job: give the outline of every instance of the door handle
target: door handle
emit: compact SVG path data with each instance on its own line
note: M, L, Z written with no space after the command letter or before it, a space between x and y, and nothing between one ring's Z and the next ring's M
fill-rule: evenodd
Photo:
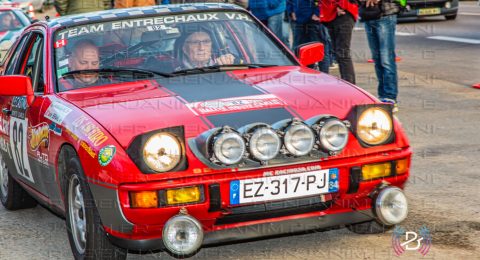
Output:
M12 111L7 108L3 108L2 111L3 114L10 116L12 112Z

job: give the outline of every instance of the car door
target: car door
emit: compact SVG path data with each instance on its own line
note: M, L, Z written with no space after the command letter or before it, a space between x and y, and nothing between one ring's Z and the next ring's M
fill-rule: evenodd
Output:
M16 177L20 174L17 171L16 166L14 162L13 150L11 146L10 122L11 116L11 109L12 105L13 97L4 96L0 96L0 101L2 112L0 115L0 149L5 162L12 175ZM16 46L12 48L6 61L3 75L15 75L18 70L19 64L24 52L25 46L31 34L27 34L23 35L19 42ZM23 180L28 180L32 177L27 173ZM15 87L13 86L1 86L4 87Z
M49 126L46 122L40 122L40 113L44 100L44 91L43 54L44 34L40 31L33 31L28 34L24 44L20 47L18 57L11 66L6 69L5 75L24 75L30 77L35 95L34 102L29 105L25 96L15 96L1 103L6 105L2 111L3 120L8 121L8 131L7 136L11 153L11 159L8 163L8 156L6 161L12 175L18 180L29 186L39 197L48 201L48 192L49 184L53 182L51 178L45 177L52 170L48 163L48 149L50 133Z

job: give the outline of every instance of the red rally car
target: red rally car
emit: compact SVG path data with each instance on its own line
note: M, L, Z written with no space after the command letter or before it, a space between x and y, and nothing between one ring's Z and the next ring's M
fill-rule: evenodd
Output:
M392 113L392 108L356 86L307 67L323 58L323 47L319 42L302 45L294 54L248 12L234 5L223 4L167 5L133 9L122 9L71 16L34 23L26 29L9 51L0 81L0 188L1 203L10 210L32 207L39 203L64 217L74 258L125 258L127 250L141 251L162 249L180 258L194 255L201 246L335 226L345 226L357 233L381 232L404 220L407 215L407 202L403 189L409 175L411 151L406 135Z

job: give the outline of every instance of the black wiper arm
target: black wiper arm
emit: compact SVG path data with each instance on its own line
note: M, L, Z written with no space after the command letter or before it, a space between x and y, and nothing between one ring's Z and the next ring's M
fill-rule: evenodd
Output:
M259 68L274 67L279 65L269 64L253 63L249 64L243 64L241 65L248 66L250 68Z
M123 68L107 67L109 68L92 69L82 70L78 70L70 71L62 75L62 77L69 76L77 74L100 73L122 73L126 72L134 74L142 74L146 75L150 77L155 77L153 76L158 75L164 77L171 77L174 75L167 73L161 72L142 69L134 68Z
M173 72L172 75L195 74L195 73L208 72L216 71L231 70L235 69L256 68L260 68L277 66L278 65L264 64L227 64L223 65L215 65L204 67L194 68L181 70Z

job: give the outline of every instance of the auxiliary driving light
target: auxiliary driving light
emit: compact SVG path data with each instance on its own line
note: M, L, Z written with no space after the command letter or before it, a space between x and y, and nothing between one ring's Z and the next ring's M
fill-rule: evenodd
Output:
M312 129L303 123L293 124L288 127L285 133L284 139L284 143L286 148L289 152L295 156L302 156L306 155L312 151L315 141L315 135Z
M381 190L376 198L374 207L376 215L379 221L386 225L394 225L399 223L403 221L407 217L408 211L408 204L407 199L403 192L400 188L394 187L388 187Z
M189 203L197 202L201 200L202 198L202 193L200 187L201 186L195 186L193 187L185 187L174 189L170 189L166 191L167 204L170 205L182 204Z
M231 165L240 162L243 158L246 149L245 142L239 134L235 132L225 132L227 133L222 133L215 137L213 145L213 151L217 159L222 163L226 165Z
M276 157L280 150L281 145L281 141L279 137L275 131L269 128L265 127L260 127L253 132L251 137L249 141L249 150L253 157L258 160L263 161L267 161L272 159Z
M203 242L203 231L199 222L194 218L188 215L180 214L169 219L165 225L163 229L163 241L166 248L172 253L176 255L182 256L186 256L195 253L199 249Z
M326 121L324 125L320 129L319 133L319 137L321 148L329 152L335 152L333 153L339 152L344 149L347 144L348 140L348 129L346 125L341 121L337 119L331 119Z

